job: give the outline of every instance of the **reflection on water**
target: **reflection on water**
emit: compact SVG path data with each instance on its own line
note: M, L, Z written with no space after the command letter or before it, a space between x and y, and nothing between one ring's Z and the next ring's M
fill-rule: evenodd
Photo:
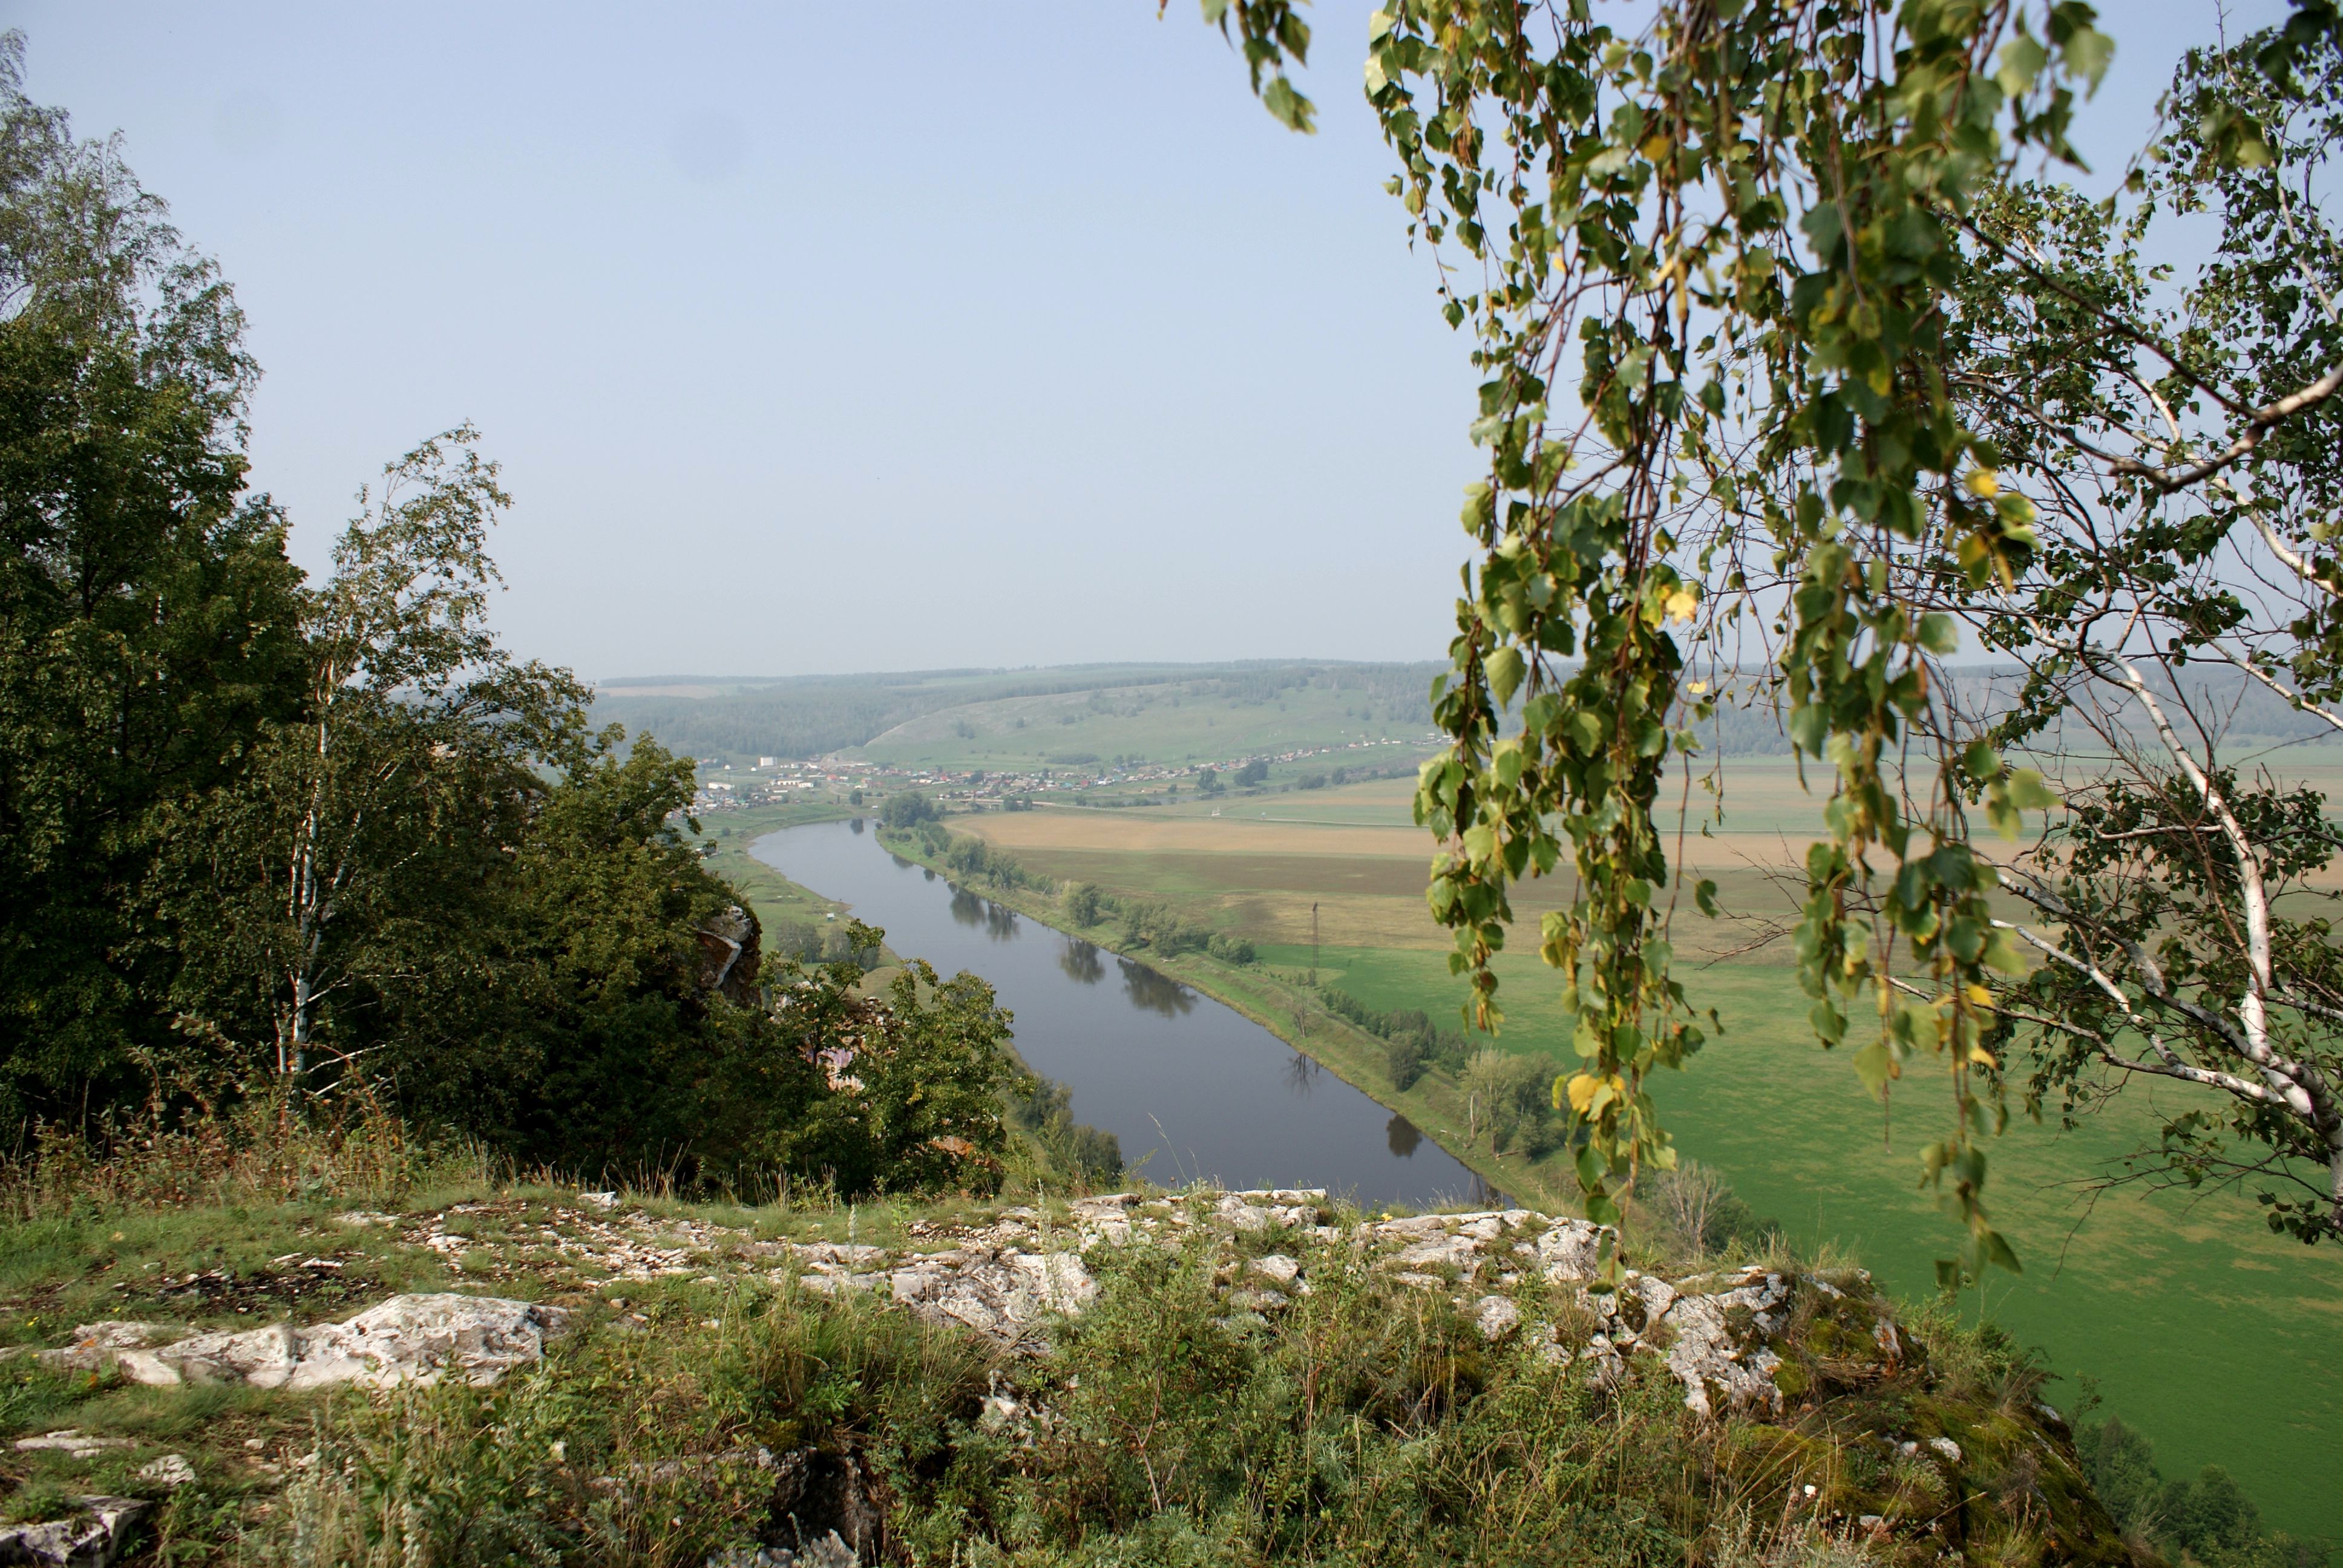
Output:
M923 879L928 882L934 882L937 879L937 873L930 868L921 867Z
M1235 1187L1323 1186L1367 1202L1490 1202L1487 1188L1442 1149L1364 1094L1237 1012L1149 967L1071 937L951 886L950 877L913 869L841 822L784 829L758 839L751 852L799 884L850 905L855 917L884 930L893 952L930 961L943 974L972 970L996 987L1001 1004L1015 1015L1015 1048L1031 1069L1071 1088L1072 1116L1117 1136L1131 1167L1164 1182L1196 1178Z
M1186 1016L1196 1004L1196 994L1180 983L1146 966L1118 956L1117 962L1123 977L1127 997L1134 1007L1169 1018Z
M850 819L850 828L852 832L859 835L864 832L864 822L861 818L857 817Z
M1402 1159L1412 1158L1423 1140L1420 1130L1403 1114L1394 1113L1387 1123L1386 1131L1387 1147L1392 1154Z
M1105 972L1099 947L1081 939L1069 937L1058 960L1061 970L1070 979L1082 985L1094 986L1103 980Z
M1019 935L1015 911L955 885L950 891L950 912L955 921L961 925L982 929L989 939L995 941L1008 941Z
M890 859L899 869L909 869L913 863L905 858L890 852ZM932 872L929 874L932 879Z
M1285 1065L1284 1075L1286 1085L1298 1095L1307 1095L1315 1085L1322 1070L1322 1064L1312 1058L1296 1050Z

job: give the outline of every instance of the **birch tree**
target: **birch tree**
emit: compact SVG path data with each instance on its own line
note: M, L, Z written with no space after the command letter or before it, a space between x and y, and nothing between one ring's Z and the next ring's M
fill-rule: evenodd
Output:
M266 1020L268 1068L284 1084L299 1086L316 1064L324 1022L375 989L427 965L467 962L482 949L458 934L501 859L516 853L539 782L532 765L582 755L585 693L567 672L516 663L498 646L486 618L497 574L487 552L487 534L508 498L468 425L429 439L387 467L335 546L330 577L307 596L307 689L301 719L272 728L236 785L215 793L178 835L179 903L190 996L214 998L243 989L247 1017ZM327 1045L337 1063L354 1053Z
M2123 220L2058 193L2008 192L1979 214L1976 270L1957 307L1971 337L1956 380L1968 417L2003 447L2006 473L2038 497L2038 559L2026 583L1970 618L1984 645L2016 660L2026 677L1992 739L2056 756L2068 810L2001 876L2027 916L1999 922L2023 941L2038 967L2006 998L1996 1035L2028 1056L2027 1101L2075 1118L2137 1085L2157 1085L2157 1140L2127 1161L2124 1180L2247 1186L2275 1228L2310 1242L2343 1234L2343 974L2323 872L2338 843L2320 792L2287 779L2287 751L2268 745L2273 710L2307 740L2343 732L2343 574L2335 555L2343 484L2336 398L2343 381L2343 255L2327 198L2343 119L2343 55L2333 32L2298 27L2189 55L2167 100L2167 128L2134 176L2137 205ZM2158 297L2152 249L2158 218L2203 214L2219 224L2214 256L2186 286Z
M2219 711L2247 681L2314 723L2343 708L2337 598L2335 245L2320 203L2336 124L2338 7L2299 0L2282 26L2191 57L2119 196L2095 203L2069 190L2072 119L2117 46L2078 0L1392 0L1371 18L1363 85L1399 166L1388 185L1483 378L1468 430L1488 461L1460 514L1471 550L1434 713L1449 744L1421 777L1416 814L1439 840L1429 896L1483 1026L1503 1021L1495 970L1521 880L1555 875L1570 889L1535 933L1560 987L1579 1062L1553 1089L1586 1131L1577 1166L1590 1216L1610 1220L1640 1171L1675 1163L1651 1078L1686 1064L1715 1025L1673 960L1676 911L1716 913L1715 890L1670 852L1699 823L1683 785L1725 703L1774 714L1823 798L1825 835L1806 849L1795 944L1812 1029L1882 1098L1925 1089L1946 1112L1920 1173L1966 1232L1946 1284L2018 1260L1988 1215L1986 1141L2017 1104L2079 1111L2127 1083L2158 1082L2207 1097L2165 1121L2140 1169L2187 1181L2258 1175L2274 1222L2314 1241L2343 1224L2329 928L2296 906L2331 841L2315 799L2238 779ZM1261 82L1309 45L1286 0L1206 0ZM2175 276L2168 235L2197 213L2218 220L2221 252L2197 278ZM1993 702L1964 705L1946 662L1956 655L2012 671ZM2006 847L2060 803L2055 829L2014 866ZM1302 129L1288 85L1272 109Z

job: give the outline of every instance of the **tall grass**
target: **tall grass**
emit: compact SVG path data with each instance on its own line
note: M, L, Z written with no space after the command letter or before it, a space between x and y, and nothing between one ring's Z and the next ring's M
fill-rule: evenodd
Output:
M1873 1538L1852 1514L1885 1505L1907 1523L1965 1509L1970 1561L2057 1561L2063 1549L2039 1509L1953 1497L1935 1467L1894 1459L1862 1430L1958 1408L1969 1424L2013 1423L2036 1396L2040 1374L2005 1341L1924 1316L1931 1375L1783 1424L1698 1422L1660 1368L1609 1393L1538 1354L1529 1338L1491 1344L1467 1313L1434 1293L1394 1291L1345 1250L1274 1235L1248 1239L1247 1251L1303 1250L1312 1287L1268 1323L1223 1292L1245 1266L1192 1249L1136 1248L1097 1260L1102 1293L1081 1317L1059 1325L1050 1357L1025 1359L866 1297L829 1298L788 1287L731 1297L718 1319L686 1321L679 1304L638 1332L591 1332L543 1369L495 1390L410 1388L334 1400L279 1510L240 1539L242 1560L283 1568L337 1563L406 1568L481 1563L682 1565L762 1542L789 1545L837 1530L871 1562L1007 1565L1584 1563L1676 1568L1816 1568L1936 1560L1946 1537ZM1583 1306L1531 1292L1524 1310L1584 1336ZM1792 1339L1826 1344L1826 1324L1801 1322Z
M34 1127L28 1147L0 1160L0 1221L25 1221L84 1211L222 1206L322 1199L363 1203L394 1201L419 1184L492 1181L498 1172L481 1146L460 1139L418 1140L397 1117L371 1101L296 1103L279 1090L226 1105L151 1105L136 1116L101 1125L87 1134L53 1123Z

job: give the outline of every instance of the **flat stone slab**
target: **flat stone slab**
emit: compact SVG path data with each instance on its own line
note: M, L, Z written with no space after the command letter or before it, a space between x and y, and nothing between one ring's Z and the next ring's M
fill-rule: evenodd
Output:
M429 1382L454 1374L477 1386L491 1385L511 1369L541 1360L546 1345L569 1331L569 1314L562 1309L518 1301L449 1293L397 1295L344 1322L301 1328L281 1323L246 1331L187 1334L163 1340L150 1324L87 1324L76 1329L74 1344L46 1356L72 1356L96 1371L110 1366L130 1381L156 1386L198 1383L303 1389L354 1381L379 1387L407 1381Z
M30 1563L50 1568L107 1568L120 1556L132 1526L152 1507L146 1501L100 1495L80 1497L77 1513L62 1520L0 1526L0 1563Z

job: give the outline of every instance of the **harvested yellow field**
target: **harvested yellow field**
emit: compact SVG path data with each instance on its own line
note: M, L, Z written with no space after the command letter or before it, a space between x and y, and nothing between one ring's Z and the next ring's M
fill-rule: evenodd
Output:
M1042 809L954 820L952 827L970 830L1012 852L1026 849L1091 850L1121 853L1196 853L1296 855L1406 859L1428 863L1434 846L1427 832L1412 825L1388 827L1327 825L1252 812L1219 818L1161 815L1151 810Z

